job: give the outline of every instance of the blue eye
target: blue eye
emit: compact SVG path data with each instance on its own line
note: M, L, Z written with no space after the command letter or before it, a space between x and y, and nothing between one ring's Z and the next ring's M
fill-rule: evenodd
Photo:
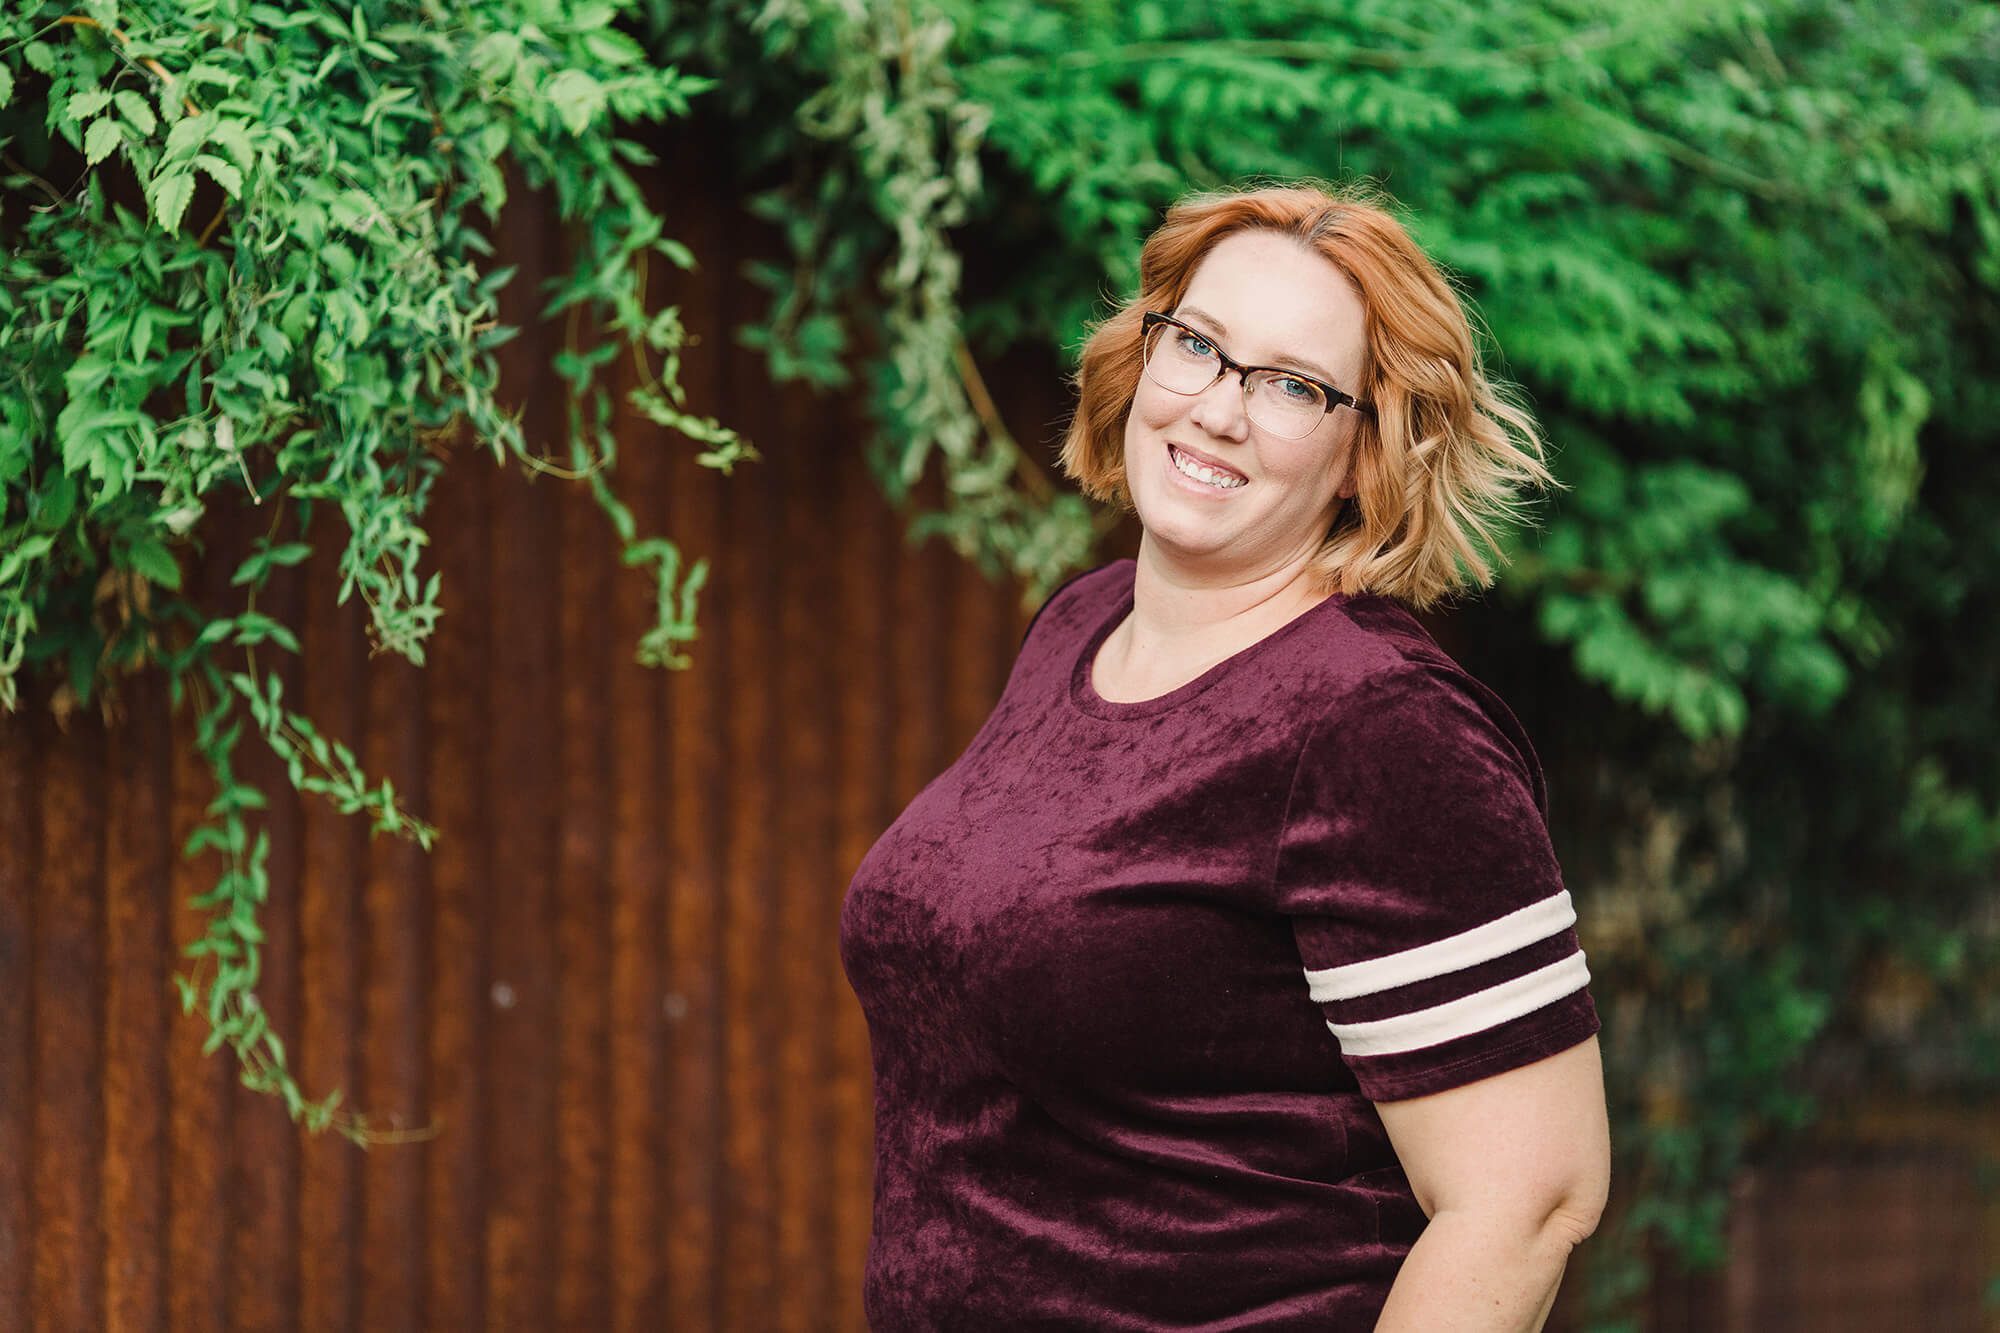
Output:
M1310 402L1318 397L1316 387L1302 380L1288 377L1274 381L1280 385L1285 396L1301 403Z
M1210 354L1214 349L1206 340L1197 335L1179 330L1176 335L1178 341L1182 348L1197 356L1205 356ZM1193 347L1188 344L1199 344L1199 348Z

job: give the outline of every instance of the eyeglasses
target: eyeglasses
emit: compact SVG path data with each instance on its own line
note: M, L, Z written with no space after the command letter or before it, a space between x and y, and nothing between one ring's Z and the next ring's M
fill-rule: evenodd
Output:
M1273 367L1244 366L1227 355L1212 339L1167 314L1147 311L1141 320L1145 375L1157 385L1179 395L1202 394L1231 369L1240 374L1249 419L1272 434L1286 438L1299 438L1311 433L1326 414L1342 404L1372 417L1374 408L1331 385L1297 371Z

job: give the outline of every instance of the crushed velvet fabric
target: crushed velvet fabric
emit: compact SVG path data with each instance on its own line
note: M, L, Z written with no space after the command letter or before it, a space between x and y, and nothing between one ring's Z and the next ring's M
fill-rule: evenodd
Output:
M1371 1329L1402 1260L1426 1223L1372 1103L1435 1092L1528 1064L1599 1031L1569 902L1546 829L1543 778L1530 744L1504 703L1455 664L1403 607L1382 597L1334 595L1170 694L1139 702L1107 702L1090 683L1096 649L1131 610L1135 564L1126 558L1072 579L1037 613L997 706L961 757L920 792L859 865L841 908L839 952L870 1029L876 1101L873 1221L863 1297L871 1329L1314 1330Z

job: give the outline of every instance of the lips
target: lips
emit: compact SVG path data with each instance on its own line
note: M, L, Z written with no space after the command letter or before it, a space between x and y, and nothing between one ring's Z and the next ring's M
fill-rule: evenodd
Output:
M1168 441L1170 451L1177 451L1185 457L1221 473L1238 478L1246 482L1248 478L1238 470L1212 457L1173 441Z

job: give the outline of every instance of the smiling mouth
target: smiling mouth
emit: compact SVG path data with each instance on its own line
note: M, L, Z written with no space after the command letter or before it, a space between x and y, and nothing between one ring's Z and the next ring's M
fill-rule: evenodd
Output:
M1203 464L1183 453L1170 442L1168 446L1171 465L1184 476L1200 484L1218 491L1238 489L1247 483L1247 479Z

